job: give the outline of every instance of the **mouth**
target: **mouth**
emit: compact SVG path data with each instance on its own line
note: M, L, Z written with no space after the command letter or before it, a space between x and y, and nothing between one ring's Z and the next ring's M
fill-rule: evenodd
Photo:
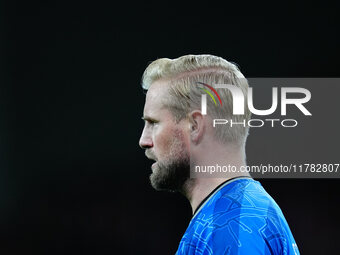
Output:
M153 170L157 163L157 161L150 152L146 151L145 154L146 157L150 160L154 161L154 162L151 166L152 171Z
M148 159L154 161L153 166L156 162L157 164L157 160L153 159L155 158L147 157Z
M146 152L145 151L145 155L149 160L156 161L158 160L155 159Z

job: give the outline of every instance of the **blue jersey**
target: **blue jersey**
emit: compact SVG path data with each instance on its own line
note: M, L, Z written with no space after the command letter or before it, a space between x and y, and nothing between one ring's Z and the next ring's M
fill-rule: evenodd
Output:
M264 189L259 182L247 177L239 177L228 181L218 188L200 207L194 215L179 245L176 255L208 255L212 254L217 255L244 255L270 254L295 255L300 254L287 222L281 210L275 201Z

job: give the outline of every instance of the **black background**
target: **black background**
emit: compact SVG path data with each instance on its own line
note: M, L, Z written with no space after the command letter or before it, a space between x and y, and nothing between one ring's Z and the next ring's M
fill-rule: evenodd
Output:
M1 65L0 182L0 252L5 255L20 254L174 254L191 217L191 207L181 195L154 191L149 184L150 166L138 144L143 124L141 120L144 98L140 85L141 74L149 62L160 57L174 58L186 54L210 53L238 63L245 77L339 77L339 21L336 6L324 1L320 4L302 3L289 6L281 3L266 4L197 2L192 5L172 2L141 3L125 2L116 4L105 2L54 2L9 1L1 3ZM285 180L261 180L264 187L279 203L290 225L302 254L338 254L339 204L339 180L303 179ZM332 133L312 134L307 139L322 135L332 138ZM338 147L322 148L324 153L337 151Z

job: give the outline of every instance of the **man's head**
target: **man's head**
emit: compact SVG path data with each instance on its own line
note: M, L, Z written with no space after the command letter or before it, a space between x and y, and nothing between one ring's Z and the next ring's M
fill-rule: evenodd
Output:
M152 186L158 190L167 190L176 191L180 190L182 186L189 176L190 163L189 158L189 149L188 134L186 126L188 126L186 120L176 121L171 111L165 106L164 102L168 97L168 86L167 81L157 80L150 87L147 93L143 117L145 124L142 135L139 142L140 146L146 150L145 153L148 158L156 161L152 166L152 172L150 179Z
M198 84L203 83L212 85L217 84L231 84L239 87L246 96L248 85L246 80L235 65L219 57L208 55L187 55L176 59L170 59L164 58L156 60L149 65L143 74L142 85L147 92L146 101L144 111L145 126L140 141L140 146L145 149L148 157L157 161L152 167L153 172L150 177L153 187L157 189L180 190L185 181L189 179L190 173L190 155L189 148L193 140L193 135L197 134L195 128L200 120L208 118L215 119L231 119L235 122L248 121L250 114L247 106L245 115L232 115L232 97L229 90L223 89L217 90L223 103L223 107L219 106L208 100L208 115L204 116L200 113L201 105L201 91ZM208 138L226 146L231 145L244 148L249 129L240 125L232 127L215 127Z

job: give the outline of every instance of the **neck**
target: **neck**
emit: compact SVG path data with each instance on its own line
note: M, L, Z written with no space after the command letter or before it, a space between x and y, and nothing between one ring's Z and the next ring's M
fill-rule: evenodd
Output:
M237 172L233 173L228 173L220 178L222 176L215 176L216 178L212 175L210 177L196 176L199 178L192 178L188 179L184 185L182 190L182 194L186 196L189 201L191 205L193 214L202 201L218 186L222 183L230 179L241 176L251 176L246 172ZM242 155L242 153L235 153L235 150L232 154L229 150L229 153L224 154L224 157L220 157L223 155L206 155L210 152L203 154L199 154L204 156L200 157L199 163L197 160L195 165L213 165L213 162L217 163L222 166L225 165L231 165L236 166L238 170L243 165L245 165ZM210 160L203 160L208 158ZM222 158L224 160L217 160Z
M202 179L195 178L197 179L189 179L187 183L184 185L186 186L184 195L186 196L190 203L192 208L192 212L194 215L194 213L202 201L218 186L222 183L226 181L228 179L218 178L210 179L204 178L200 178Z

